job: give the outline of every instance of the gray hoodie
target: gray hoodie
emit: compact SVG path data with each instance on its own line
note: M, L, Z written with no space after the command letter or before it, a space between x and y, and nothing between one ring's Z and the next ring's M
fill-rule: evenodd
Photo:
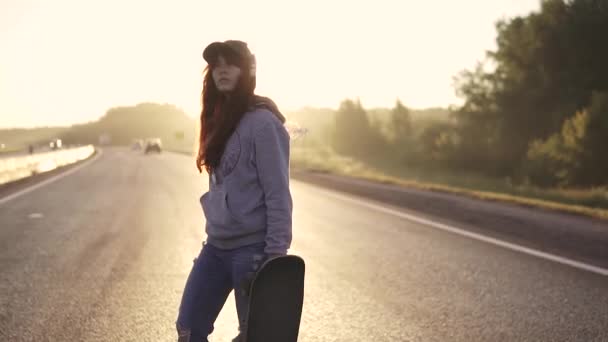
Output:
M283 124L284 119L278 111L274 113L262 106L258 106L253 108L243 116L227 143L218 168L209 177L209 191L202 195L200 200L206 219L207 242L221 249L231 249L259 242L266 242L265 253L270 254L285 254L290 247L292 236L292 201L289 185L289 156L290 140L289 135Z

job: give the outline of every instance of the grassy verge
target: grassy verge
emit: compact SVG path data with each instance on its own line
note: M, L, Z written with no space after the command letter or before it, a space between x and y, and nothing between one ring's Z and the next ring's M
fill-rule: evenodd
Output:
M21 151L21 150L25 150L25 148L19 147L7 147L3 148L0 148L0 156L2 155L6 155Z
M608 219L608 189L604 188L590 189L542 189L530 186L511 185L507 180L492 179L476 175L451 173L440 170L426 170L386 164L371 166L353 159L335 154L331 150L323 148L303 148L293 147L292 152L292 168L349 176L379 182L398 185L425 190L455 193L485 200L500 201L582 215L604 219Z

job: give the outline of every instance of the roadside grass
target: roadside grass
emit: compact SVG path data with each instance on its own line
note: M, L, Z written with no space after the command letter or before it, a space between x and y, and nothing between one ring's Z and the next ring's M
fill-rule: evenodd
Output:
M291 151L291 166L295 169L341 175L383 183L399 185L423 190L449 192L486 200L507 202L525 206L542 208L604 219L608 219L608 189L604 187L589 189L563 189L559 188L543 189L527 185L515 185L507 180L494 179L477 175L416 168L405 166L386 165L377 164L373 166L352 158L339 155L327 147L316 146L311 148L294 146Z
M8 146L10 147L0 148L0 156L4 154L9 154L21 151L22 150L24 150L24 148L20 147L12 147Z

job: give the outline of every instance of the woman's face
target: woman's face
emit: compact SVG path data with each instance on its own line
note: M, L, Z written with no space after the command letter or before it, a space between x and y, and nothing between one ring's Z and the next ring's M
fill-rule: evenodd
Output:
M220 92L225 93L232 92L236 88L239 78L241 74L241 70L238 66L232 65L227 63L225 58L220 55L218 59L216 64L212 70L212 76L215 84L217 88Z

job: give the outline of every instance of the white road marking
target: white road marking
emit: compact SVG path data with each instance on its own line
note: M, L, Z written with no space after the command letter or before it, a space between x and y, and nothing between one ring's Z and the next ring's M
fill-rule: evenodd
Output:
M544 252L509 242L486 236L468 231L464 229L441 223L406 213L365 200L355 197L315 187L319 191L324 193L332 197L398 217L427 226L487 243L532 256L569 266L582 270L605 276L608 276L608 269L552 254Z

